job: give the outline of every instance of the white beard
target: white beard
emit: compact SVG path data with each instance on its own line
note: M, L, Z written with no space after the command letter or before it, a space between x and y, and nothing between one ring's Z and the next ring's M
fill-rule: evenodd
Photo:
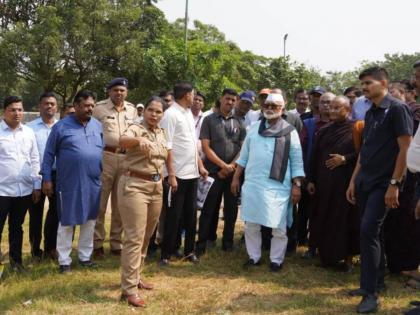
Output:
M263 114L264 118L268 120L276 119L280 117L281 117L281 112L275 113L271 111L264 111Z

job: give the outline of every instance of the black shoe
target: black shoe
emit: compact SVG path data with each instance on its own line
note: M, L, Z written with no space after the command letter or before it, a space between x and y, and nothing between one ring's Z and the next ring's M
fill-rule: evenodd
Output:
M44 252L40 249L37 250L33 250L31 251L32 259L36 262L40 262L42 260Z
M229 252L234 252L235 250L235 246L233 245L222 245L222 251Z
M186 256L185 257L184 259L194 264L198 264L200 261L194 253L193 253L191 254L190 254Z
M307 250L301 257L303 259L308 259L306 260L313 259L316 255L316 249L313 249L311 248Z
M97 264L91 261L92 260L84 261L80 261L79 259L79 265L82 267L86 268L90 268L94 269L97 268Z
M281 264L279 264L272 262L270 264L270 271L273 272L279 272L282 268L283 265Z
M59 268L59 273L62 274L70 273L71 271L71 266L69 265L60 265Z
M250 259L244 263L243 267L246 268L251 267L255 267L260 265L260 261L256 262L252 259Z
M161 259L158 264L160 267L165 267L170 265L169 259Z
M377 311L379 306L378 300L377 296L370 294L371 295L364 296L357 308L357 312L362 314L373 313Z
M410 304L411 306L420 307L420 301L414 300L416 301L411 301Z
M349 295L353 297L359 296L363 297L367 295L367 291L361 288L357 288L359 289L355 289L348 292L348 296Z

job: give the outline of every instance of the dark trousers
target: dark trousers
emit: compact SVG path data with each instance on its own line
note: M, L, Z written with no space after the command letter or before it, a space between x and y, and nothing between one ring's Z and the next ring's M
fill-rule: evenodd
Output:
M360 241L361 263L361 272L360 287L370 294L376 294L378 286L384 285L385 265L385 256L383 240L383 232L382 227L387 214L384 198L387 188L379 187L366 191L358 189L356 194L361 213Z
M224 197L224 226L222 244L222 249L231 249L233 246L234 230L238 212L237 198L231 192L230 186L231 188L232 177L224 179L219 179L216 173L209 175L215 179L213 184L209 191L201 212L199 223L199 236L196 250L205 251L207 241L214 231L210 230L214 227L214 221L215 213L219 213L222 197Z
M31 206L29 210L29 238L31 246L31 252L32 256L41 256L42 252L40 248L42 233L43 214L46 196L42 192L39 202ZM44 251L48 252L56 250L56 245L58 225L57 202L55 194L49 199L49 206L44 225ZM53 183L55 187L55 172L53 172Z
M297 240L298 244L303 245L305 245L308 241L308 225L310 210L310 196L306 189L302 189L302 195L301 199L298 204L297 219Z
M22 225L23 225L26 213L32 202L32 196L30 195L20 197L10 197L0 196L0 236L1 234L7 217L8 217L9 235L9 255L11 263L15 263L22 264L22 252L23 232Z
M178 188L176 192L171 195L171 204L166 214L164 226L164 232L161 250L161 259L169 259L172 253L174 252L181 223L181 219L183 218L185 233L184 254L188 255L194 252L196 229L197 213L196 203L197 195L197 179L186 179L186 180L177 178Z
M210 224L209 231L207 239L209 241L213 241L214 243L217 239L217 230L218 226L220 209L218 208L214 213Z

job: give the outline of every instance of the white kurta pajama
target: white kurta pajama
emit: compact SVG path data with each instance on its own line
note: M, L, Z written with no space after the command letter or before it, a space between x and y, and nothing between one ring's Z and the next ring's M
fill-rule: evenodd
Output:
M261 256L261 239L260 226L263 225L267 227L273 228L273 237L271 243L271 247L270 258L272 262L279 264L283 263L287 242L287 238L286 234L287 226L291 226L292 222L292 211L293 207L291 201L292 178L304 176L302 153L300 142L298 134L294 129L291 133L289 159L284 181L282 182L276 180L270 179L270 173L272 164L276 138L272 137L262 137L258 132L260 123L256 123L250 128L244 142L237 164L245 169L245 180L242 187L241 198L241 219L245 221L245 236L247 251L250 257L254 262L258 262Z

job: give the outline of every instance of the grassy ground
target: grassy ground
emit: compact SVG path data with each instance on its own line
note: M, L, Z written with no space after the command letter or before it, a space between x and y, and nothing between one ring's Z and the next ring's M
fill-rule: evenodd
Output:
M248 271L243 270L242 265L246 258L244 245L240 245L236 253L224 253L219 248L212 250L202 258L200 265L194 266L186 262L179 261L163 269L157 266L157 258L149 260L144 269L144 278L156 285L155 290L143 293L148 306L144 309L135 309L119 302L120 288L119 258L109 257L99 263L99 268L95 271L82 270L75 265L72 273L68 275L58 275L56 263L50 262L32 264L28 256L29 249L27 228L26 226L24 250L29 273L22 275L11 274L6 267L0 287L0 314L131 314L135 313L150 314L333 314L353 314L359 298L351 298L346 295L346 291L357 287L359 268L352 274L342 274L317 267L318 261L309 262L304 261L297 255L287 258L283 269L280 273L274 274L268 271L268 253L264 253L264 263L255 269ZM386 280L388 289L381 299L382 308L379 314L400 314L407 309L409 301L419 297L415 291L403 287L405 279L389 276ZM241 233L243 227L238 223L237 233ZM3 240L3 250L7 248L7 243ZM7 230L3 236L7 238ZM299 248L300 253L305 249ZM74 261L78 258L73 255Z

